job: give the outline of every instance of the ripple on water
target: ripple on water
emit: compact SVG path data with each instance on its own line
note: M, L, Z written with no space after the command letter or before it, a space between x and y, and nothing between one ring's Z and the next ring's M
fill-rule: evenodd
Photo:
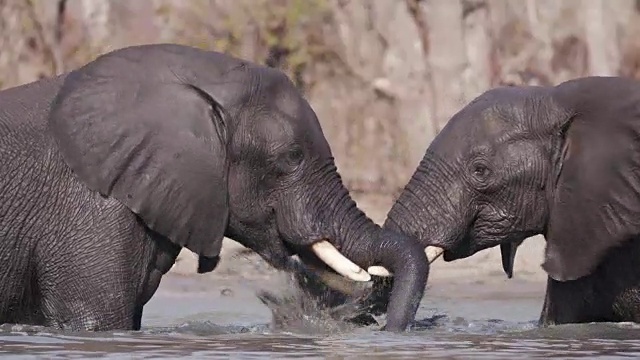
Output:
M219 325L210 321L189 321L176 326L146 328L141 331L91 332L63 332L35 326L9 325L0 326L0 355L19 359L42 358L64 359L94 357L109 358L135 357L156 358L227 358L232 355L244 358L256 358L309 359L330 357L387 359L420 358L524 359L552 357L557 358L640 358L640 326L628 323L605 323L572 325L538 328L535 321L513 322L491 319L474 319L449 316L430 309L421 308L421 320L415 322L409 332L398 334L377 331L378 326L356 327L344 320L359 313L354 301L339 309L322 309L305 292L295 287L285 291L257 293L273 313L272 323L247 326Z
M39 356L50 358L63 358L92 357L115 358L134 355L146 357L192 357L224 358L232 354L244 357L313 358L336 356L347 358L414 358L420 356L455 358L494 359L499 358L514 359L554 357L575 358L608 357L640 357L640 328L626 324L592 324L560 326L544 329L531 329L529 324L500 324L497 329L495 322L484 322L484 329L492 328L489 334L478 331L451 331L454 321L447 318L440 318L439 323L429 329L411 331L401 334L393 334L361 329L341 333L313 335L271 330L268 325L262 324L251 327L218 326L208 322L187 324L173 328L153 328L138 332L86 333L67 333L51 331L40 327L14 326L3 326L0 330L0 354L20 358L32 358Z
M189 330L183 332L179 329L169 332L150 331L102 334L98 336L90 334L60 334L38 331L3 331L0 337L2 345L0 353L25 358L44 356L51 358L75 358L88 356L110 358L141 356L151 358L192 357L225 358L232 354L244 357L313 358L324 358L334 356L346 358L415 358L419 356L485 359L505 358L509 359L542 358L551 356L564 358L617 357L640 357L640 342L634 339L613 339L607 337L623 330L614 324L561 327L564 339L551 339L540 335L537 330L521 331L510 330L491 335L472 333L451 333L438 328L424 331L414 331L403 334L392 334L368 331L357 331L348 335L342 334L321 336L303 335L290 333L244 332L233 329L228 334L195 335ZM594 336L589 338L580 338L586 331Z

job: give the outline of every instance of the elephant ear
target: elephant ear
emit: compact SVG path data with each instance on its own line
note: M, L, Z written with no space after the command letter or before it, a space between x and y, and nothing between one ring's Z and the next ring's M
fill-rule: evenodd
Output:
M557 182L551 202L550 219L545 236L547 241L543 267L550 277L558 281L574 280L593 272L610 249L621 245L640 233L640 84L631 81L608 78L590 78L586 80L572 82L559 90L564 93L565 103L570 103L575 112L566 128Z
M64 159L74 172L90 189L118 200L139 216L150 229L202 256L215 258L219 255L228 217L228 195L227 188L228 166L226 143L225 111L217 101L202 89L184 82L167 69L148 69L117 57L105 56L69 74L53 104L48 126Z

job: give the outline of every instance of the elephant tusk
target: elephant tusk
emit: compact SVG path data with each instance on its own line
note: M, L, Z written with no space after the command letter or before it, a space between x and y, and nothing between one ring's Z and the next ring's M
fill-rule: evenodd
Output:
M425 253L427 257L429 263L431 263L434 261L444 253L444 249L439 247L433 246L427 246L425 249Z
M327 265L339 274L354 281L370 281L371 276L357 265L348 259L337 250L332 244L325 240L312 244L311 248L315 255Z
M359 282L355 284L350 280L340 275L326 269L317 267L298 260L292 260L293 269L298 272L302 272L309 278L319 280L331 289L332 289L346 295L356 298L362 297L371 287L371 282Z
M425 248L425 253L427 257L429 263L431 263L443 254L444 250L443 248L433 246L429 246ZM372 266L367 269L367 272L371 275L383 277L390 277L394 275L385 268L381 266Z
M372 266L367 269L367 272L371 275L383 277L390 277L394 275L384 267L382 266Z

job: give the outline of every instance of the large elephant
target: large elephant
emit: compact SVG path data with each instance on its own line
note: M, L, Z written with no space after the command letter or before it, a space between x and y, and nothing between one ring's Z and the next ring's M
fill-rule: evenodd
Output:
M535 234L543 234L546 240L543 268L548 274L547 293L540 320L541 325L601 321L640 321L640 170L640 83L630 79L611 77L589 77L569 81L553 87L520 86L495 88L484 93L455 114L430 145L417 169L388 214L385 227L420 239L423 245L440 248L445 262L464 258L484 249L500 245L504 270L511 277L516 249L524 239Z
M364 269L377 264L393 268L403 280L393 289L386 330L402 331L415 315L427 279L428 265L419 242L378 227L355 205L336 170L330 149L314 112L284 73L225 55L179 45L161 44L125 48L106 54L70 73L0 92L0 229L0 322L18 322L87 330L140 329L143 309L183 246L200 255L199 273L215 269L224 235L252 249L278 269L291 269L291 256L296 254L314 264L321 260L340 274L360 282L371 279Z

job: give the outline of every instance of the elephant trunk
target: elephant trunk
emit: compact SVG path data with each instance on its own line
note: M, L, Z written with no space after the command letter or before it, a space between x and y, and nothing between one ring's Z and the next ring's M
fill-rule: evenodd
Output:
M367 270L373 266L381 266L392 272L397 279L388 297L387 318L386 331L404 331L410 321L414 319L420 301L424 294L429 269L427 260L422 247L416 240L402 234L385 230L376 224L359 209L335 169L334 164L330 163L314 175L312 191L300 192L306 195L318 190L323 192L303 197L305 206L308 211L294 211L291 216L285 216L281 218L282 223L289 222L282 228L299 230L304 227L309 227L303 232L289 238L311 239L313 243L304 243L296 249L303 262L309 265L327 266L347 278L358 281L369 281L371 277ZM291 219L297 219L293 224Z
M459 241L461 236L465 233L467 224L471 222L471 213L468 198L462 182L458 181L461 177L453 171L452 167L428 152L421 162L414 174L390 210L384 225L385 229L396 231L419 240L424 247L437 247L443 249L448 249Z
M335 232L335 239L342 239L338 246L343 254L364 269L377 265L383 266L394 274L395 279L388 302L386 330L393 331L404 331L410 321L414 319L419 303L423 296L428 276L429 266L422 246L415 240L400 233L382 229L357 208L356 204L349 196L346 189L340 209L336 214L338 220Z
M378 241L389 243L378 247L383 253L377 255L383 260L379 263L393 273L393 277L380 277L374 278L373 292L365 302L371 314L380 314L387 310L390 325L399 315L394 309L402 300L406 306L413 306L416 299L410 299L405 292L416 291L410 289L405 279L426 283L429 264L439 256L447 245L456 241L464 229L463 220L468 217L461 214L461 205L465 202L460 184L454 183L456 178L445 164L437 161L435 157L430 157L428 152L409 182L389 212ZM413 256L418 252L427 258L427 264L421 269L414 268L404 259ZM397 244L408 244L398 248ZM425 276L418 279L421 273Z

